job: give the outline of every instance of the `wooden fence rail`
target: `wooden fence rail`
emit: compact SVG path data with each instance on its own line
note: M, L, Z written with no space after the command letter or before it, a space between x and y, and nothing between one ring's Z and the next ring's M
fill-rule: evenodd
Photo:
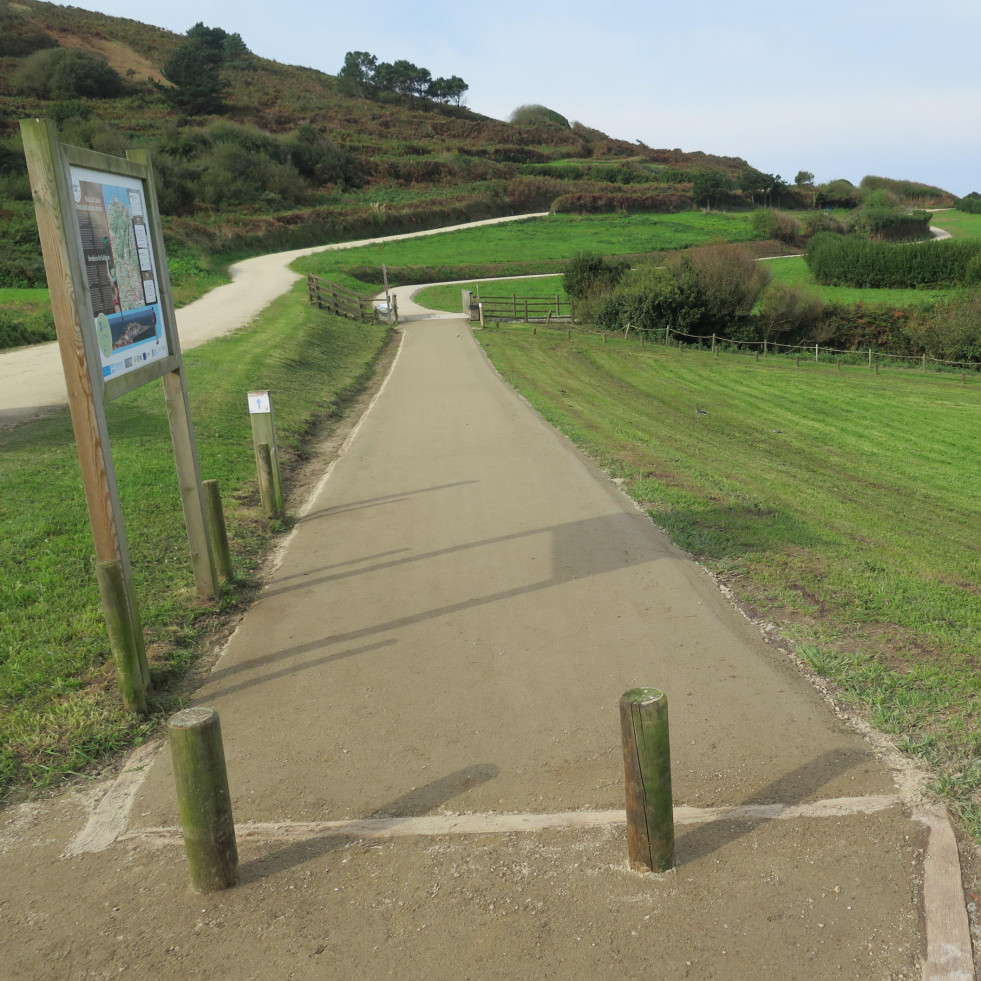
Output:
M373 298L319 278L314 275L308 275L307 280L309 302L318 308L338 315L366 322L380 318L398 324L397 299L392 297L392 315L389 319L389 312L383 303L380 309Z
M546 321L572 321L574 317L574 302L571 298L565 299L558 294L553 297L521 297L513 293L511 296L482 296L478 299L483 308L485 320L502 320L527 322ZM472 311L470 319L479 319L479 314L475 316Z

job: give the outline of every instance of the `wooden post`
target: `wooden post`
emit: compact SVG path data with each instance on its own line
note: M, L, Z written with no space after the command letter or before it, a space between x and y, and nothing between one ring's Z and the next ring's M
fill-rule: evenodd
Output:
M257 468L261 500L267 517L277 518L282 516L282 506L276 495L271 450L268 443L263 442L256 445Z
M218 572L227 580L233 578L233 568L222 504L217 480L204 480L204 487L208 505L213 551Z
M145 650L141 661L141 646L136 634L121 563L115 560L97 562L97 576L99 584L103 610L109 633L111 649L115 664L117 681L125 706L130 711L146 715L147 709L145 693L148 676L144 679Z
M768 342L765 338L763 344L763 351L764 357L766 357L768 353Z
M390 322L397 326L399 323L398 302L398 298L397 294L392 296L392 308L393 320Z
M712 335L711 350L713 354L716 352L716 335L714 332Z
M197 893L209 893L235 886L238 876L238 859L227 774L218 715L211 708L197 707L178 712L168 720L168 734L174 769L179 809L192 887Z
M250 414L257 465L260 481L260 491L266 514L272 517L282 516L284 508L284 496L280 469L272 402L269 392L256 391L248 394ZM263 445L267 446L265 452L261 449ZM268 486L264 486L264 481L268 481Z
M528 300L529 299L525 298L524 303L524 319L526 323L529 322L529 305Z
M484 305L482 302L478 302L479 317L480 327L483 329L485 326L485 322Z
M796 367L800 368L800 358L798 355L795 360L796 362Z
M517 319L517 301L516 294L512 294L513 314L514 318Z
M634 869L661 872L669 870L675 865L673 810L667 699L663 692L654 688L638 688L627 692L619 699L625 778L628 850L630 864Z
M921 369L922 372L925 372L926 368L926 355L925 352L922 356Z

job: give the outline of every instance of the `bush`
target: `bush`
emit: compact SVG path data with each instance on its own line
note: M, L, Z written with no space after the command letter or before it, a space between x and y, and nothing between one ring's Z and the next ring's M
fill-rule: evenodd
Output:
M778 240L794 247L802 247L805 237L804 225L800 219L785 212L768 208L755 210L750 216L751 226L754 232L761 238Z
M933 310L914 319L907 328L910 343L929 356L949 361L981 361L981 290L972 289L957 298L936 306Z
M957 199L954 205L956 209L966 213L981 214L981 195L977 192L971 192L963 198Z
M928 238L930 234L929 228L930 214L924 211L905 212L885 204L875 203L883 199L884 192L875 192L871 197L870 203L863 205L853 217L852 222L854 228L874 239L903 240Z
M111 98L121 94L123 86L120 76L107 62L86 52L61 48L55 48L38 51L28 57L14 77L14 86L18 92L48 99L72 99L78 97Z
M610 260L591 252L584 251L574 253L569 262L563 275L563 287L566 293L574 298L582 300L598 292L607 292L616 287L629 268L629 263L625 260L614 259Z
M825 306L819 295L800 286L789 286L779 283L771 283L763 294L757 314L757 326L759 336L769 341L792 343L810 338L816 334L824 320Z
M737 326L749 316L769 280L769 272L746 251L734 244L721 243L693 249L676 258L668 266L685 293L699 297L704 312L694 331L703 335L726 331Z
M522 126L558 126L565 129L572 129L569 121L563 116L557 112L539 104L525 104L515 109L511 114L508 121L513 125Z

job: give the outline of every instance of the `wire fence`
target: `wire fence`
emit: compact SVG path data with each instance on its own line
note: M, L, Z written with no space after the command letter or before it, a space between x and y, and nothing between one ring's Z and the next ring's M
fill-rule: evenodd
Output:
M610 331L577 323L574 328L552 333L564 333L571 339L572 335L602 337L605 343L611 337L627 340L632 334L642 343L652 343L662 346L697 347L715 352L755 354L757 358L771 356L794 358L799 362L806 359L815 363L836 364L866 364L870 369L887 364L897 364L939 371L981 371L981 362L944 359L923 353L916 355L902 355L872 347L857 349L841 349L823 345L816 341L801 341L794 344L783 344L770 340L746 340L731 338L716 334L708 335L689 334L666 327L657 331L638 330L629 325L624 330Z

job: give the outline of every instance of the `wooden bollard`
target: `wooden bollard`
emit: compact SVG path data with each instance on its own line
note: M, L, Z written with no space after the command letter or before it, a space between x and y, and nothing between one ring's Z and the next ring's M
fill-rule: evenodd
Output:
M142 714L147 713L146 692L148 673L144 673L140 657L141 645L138 638L120 562L115 560L97 562L97 574L103 610L109 633L111 649L115 664L117 681L125 706L128 710Z
M203 481L209 516L213 552L218 573L226 579L231 579L233 575L233 568L222 504L217 480L212 479Z
M654 688L638 688L627 692L619 699L625 776L628 854L633 869L663 872L675 867L674 834L667 699L663 692Z
M218 715L212 708L196 707L178 712L168 720L168 733L174 769L180 816L192 887L197 893L208 893L223 890L236 884L238 876L238 859L230 797Z

